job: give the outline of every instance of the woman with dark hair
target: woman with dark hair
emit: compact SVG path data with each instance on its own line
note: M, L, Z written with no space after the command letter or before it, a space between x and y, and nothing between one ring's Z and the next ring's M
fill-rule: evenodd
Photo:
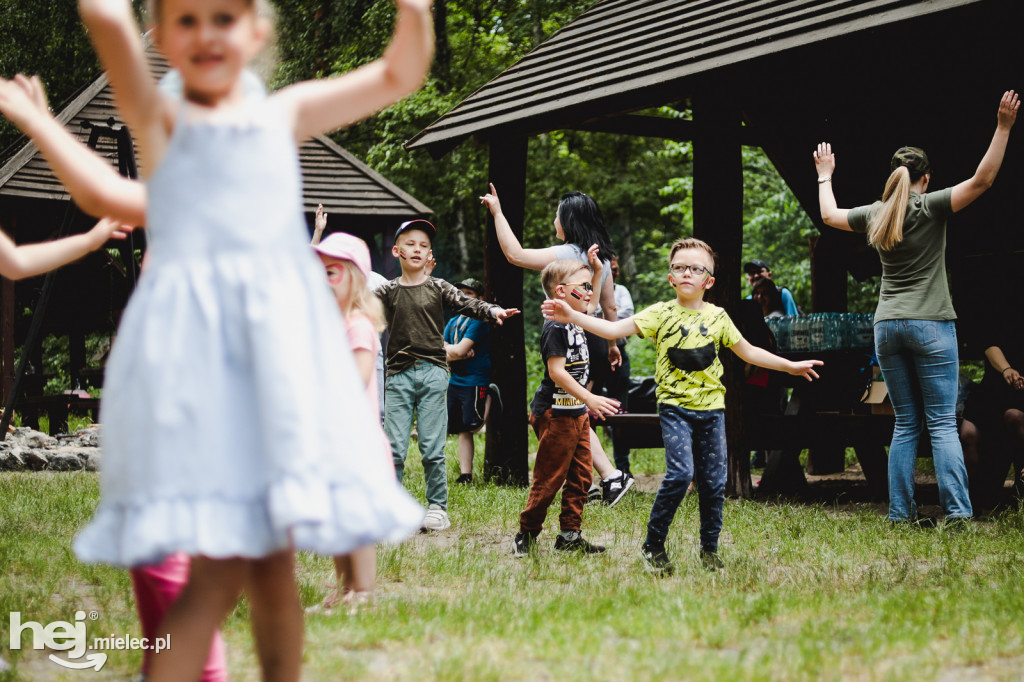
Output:
M783 317L785 314L785 305L781 291L770 278L762 278L755 283L752 292L751 298L760 305L763 317Z
M1017 95L1007 90L999 103L996 129L989 146L973 176L957 185L934 192L926 192L932 175L924 150L902 146L891 159L891 171L880 202L852 209L839 209L831 189L836 160L829 143L820 143L813 155L818 177L820 212L825 224L844 230L868 233L868 243L878 251L883 269L879 301L874 318L875 349L897 420L889 453L890 522L919 522L914 496L914 471L918 444L923 424L930 434L941 506L947 520L968 519L973 516L962 449L957 436L955 412L959 366L954 312L947 287L944 260L947 218L971 204L992 185L1003 159L1007 142L1019 105Z
M588 264L587 250L597 244L602 267L598 314L610 321L617 321L617 310L614 299L614 282L610 275L610 259L615 257L605 226L601 210L593 197L578 191L567 192L561 197L554 220L555 236L564 243L538 249L523 248L502 212L496 190L492 182L489 193L479 198L492 214L500 247L509 262L521 268L540 271L550 263L562 259L578 260L583 266ZM602 497L605 503L612 505L618 502L633 483L632 477L612 466L593 431L591 440L595 466L602 478ZM587 344L590 357L591 376L596 387L606 385L612 373L621 363L621 354L617 346L588 333Z

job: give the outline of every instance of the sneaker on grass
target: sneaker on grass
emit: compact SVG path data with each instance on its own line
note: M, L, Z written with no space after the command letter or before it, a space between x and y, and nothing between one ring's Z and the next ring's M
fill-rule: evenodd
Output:
M712 551L701 549L700 554L700 560L704 569L710 572L715 572L724 568L724 564L716 551Z
M618 477L601 482L602 496L601 494L603 504L610 506L615 506L632 486L635 481L632 475L621 471Z
M588 492L587 502L595 501L602 499L602 489L600 484L595 482L592 485Z
M429 531L439 531L449 528L451 524L447 512L437 504L430 504L426 513L423 523L422 530Z
M525 557L535 552L538 544L536 535L526 532L517 532L514 538L513 556L520 558Z
M473 479L473 475L470 473L461 473L454 483L459 484L468 484L472 483Z
M605 552L605 547L592 544L583 538L578 530L572 531L563 531L556 539L554 546L555 550L568 552L573 551L580 552L586 554L593 554Z
M667 554L664 544L649 543L645 541L640 548L640 556L644 563L645 570L652 573L657 573L665 576L672 575L674 571L674 567Z

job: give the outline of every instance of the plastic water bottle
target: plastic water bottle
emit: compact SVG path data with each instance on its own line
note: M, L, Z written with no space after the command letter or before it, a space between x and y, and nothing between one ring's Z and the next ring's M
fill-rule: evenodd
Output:
M799 352L805 352L809 350L810 342L810 335L809 322L806 316L798 316L793 319L790 328L790 346L792 351Z

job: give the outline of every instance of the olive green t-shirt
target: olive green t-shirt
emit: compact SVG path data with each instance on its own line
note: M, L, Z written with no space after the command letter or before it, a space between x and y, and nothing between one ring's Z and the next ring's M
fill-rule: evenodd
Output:
M939 191L922 194L911 192L903 227L903 240L891 250L879 250L883 272L878 304L874 316L875 321L894 319L914 319L947 321L956 319L949 292L944 260L946 243L946 222L952 212L950 187ZM866 233L876 211L881 207L881 201L852 209L848 212L848 223L853 231Z

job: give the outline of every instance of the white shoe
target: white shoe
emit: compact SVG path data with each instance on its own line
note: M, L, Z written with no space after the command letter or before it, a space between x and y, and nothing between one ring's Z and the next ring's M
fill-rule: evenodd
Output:
M423 523L423 529L430 531L439 531L449 528L451 524L449 517L446 511L436 504L430 504L426 513Z

